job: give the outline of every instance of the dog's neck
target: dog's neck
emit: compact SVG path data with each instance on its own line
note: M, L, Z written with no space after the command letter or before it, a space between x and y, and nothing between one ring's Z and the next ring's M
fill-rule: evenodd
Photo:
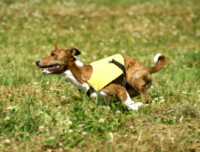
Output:
M76 87L81 90L84 91L86 88L86 92L90 87L91 86L87 83L87 79L88 81L90 77L92 72L92 67L89 65L85 65L80 61L76 59L76 60L69 65L68 69L64 72L59 75L62 75L63 76Z

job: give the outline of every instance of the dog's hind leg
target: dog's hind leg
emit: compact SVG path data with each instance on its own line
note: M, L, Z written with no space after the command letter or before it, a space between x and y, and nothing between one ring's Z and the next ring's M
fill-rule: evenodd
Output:
M141 97L143 97L146 104L151 103L152 102L152 98L147 96L147 92L146 91L142 91L144 92L141 92Z
M147 85L146 82L142 79L132 79L131 82L133 83L129 84L132 88L134 88L135 91L140 94L143 99L144 99L145 103L151 103L152 101L151 97L148 97L147 95L147 91L146 93L147 89L151 86L151 80Z
M105 92L109 94L110 95L115 96L120 100L122 101L125 106L126 106L128 110L138 110L139 106L142 106L142 103L140 102L136 103L133 101L131 99L128 93L125 88L118 84L111 84L107 86L102 90Z

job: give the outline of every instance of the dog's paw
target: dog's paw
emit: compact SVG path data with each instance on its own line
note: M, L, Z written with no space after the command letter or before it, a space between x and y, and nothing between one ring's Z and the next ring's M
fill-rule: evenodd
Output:
M134 110L138 111L138 108L143 105L141 102L137 102L137 103L130 104L128 108L127 106L128 110Z
M138 107L142 106L144 104L141 102L136 102L138 103L134 103L138 105Z

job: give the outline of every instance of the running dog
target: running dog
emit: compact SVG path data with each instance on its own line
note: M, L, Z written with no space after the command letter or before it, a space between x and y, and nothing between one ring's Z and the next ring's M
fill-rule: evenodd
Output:
M101 69L95 68L91 65L85 65L80 61L75 58L75 56L82 54L78 49L74 48L65 49L61 49L55 40L55 49L47 54L45 58L36 61L36 65L40 68L47 68L41 73L46 76L53 74L62 75L77 88L82 91L86 91L88 95L93 98L97 97L98 92L101 98L105 98L109 97L110 98L116 97L121 100L128 110L138 110L139 107L142 106L142 102L135 102L131 100L131 97L135 97L139 95L144 99L145 103L151 103L152 101L151 97L148 97L146 92L150 87L152 83L151 74L152 74L162 69L166 64L166 59L164 55L158 54L155 55L154 60L155 65L151 68L147 68L144 64L136 59L127 56L121 55L122 61L124 63L115 64L109 63L121 70L121 73L113 80L107 84L100 90L95 90L93 86L89 82L93 74L94 70L98 72ZM107 74L113 72L102 73L107 78ZM103 70L107 69L103 66Z

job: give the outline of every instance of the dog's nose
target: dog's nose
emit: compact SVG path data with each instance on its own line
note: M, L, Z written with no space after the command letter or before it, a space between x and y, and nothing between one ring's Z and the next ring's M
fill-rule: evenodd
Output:
M35 62L37 66L39 66L40 60L39 60Z

